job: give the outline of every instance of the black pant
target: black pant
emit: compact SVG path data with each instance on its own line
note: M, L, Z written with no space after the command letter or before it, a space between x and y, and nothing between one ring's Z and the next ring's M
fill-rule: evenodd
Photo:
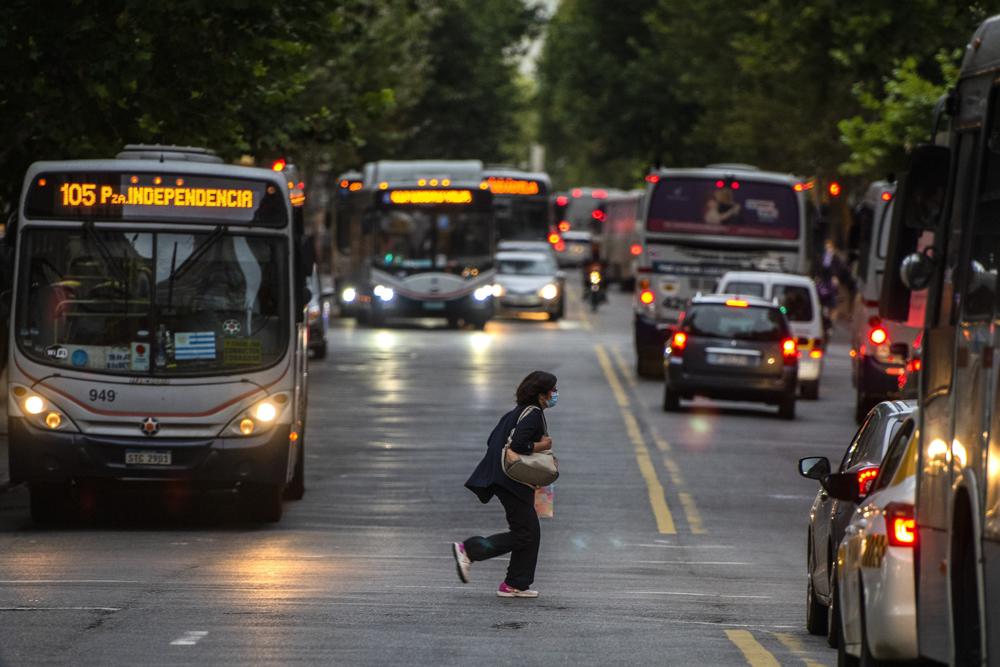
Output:
M533 502L528 502L519 498L503 487L495 486L491 488L504 507L510 531L485 537L477 536L468 538L464 543L467 554L472 561L481 561L505 554L512 553L505 581L509 586L521 590L527 590L533 583L540 540L540 526Z

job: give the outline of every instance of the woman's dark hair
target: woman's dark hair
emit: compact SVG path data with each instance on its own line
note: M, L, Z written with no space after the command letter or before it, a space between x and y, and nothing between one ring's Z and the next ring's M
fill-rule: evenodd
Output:
M516 391L516 400L518 405L538 405L539 402L538 395L547 393L556 387L557 381L556 376L548 372L535 370L523 379Z

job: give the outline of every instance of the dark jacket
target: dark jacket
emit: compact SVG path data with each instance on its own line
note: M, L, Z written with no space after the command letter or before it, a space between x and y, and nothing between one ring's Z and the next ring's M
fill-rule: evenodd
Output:
M512 430L516 427L511 446L514 451L521 454L532 454L534 443L539 441L546 432L545 420L541 409L532 410L518 423L518 418L527 406L517 406L501 418L489 437L485 455L465 485L480 498L483 503L488 503L494 494L492 486L497 485L507 489L516 496L528 502L533 502L534 490L528 486L515 481L506 476L501 467L502 451Z

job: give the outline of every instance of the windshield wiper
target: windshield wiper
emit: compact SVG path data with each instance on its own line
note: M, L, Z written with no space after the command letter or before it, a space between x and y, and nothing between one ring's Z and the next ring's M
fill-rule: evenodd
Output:
M93 220L87 220L83 223L82 227L86 237L97 250L116 281L116 288L123 294L128 294L128 278L126 273L115 259L111 251L97 232Z
M172 303L173 289L176 278L185 272L187 268L193 266L202 255L219 239L226 234L224 225L217 225L205 240L197 247L192 252L184 261L180 266L176 266L176 256L177 244L175 243L171 263L171 271L168 277L168 309L172 307Z

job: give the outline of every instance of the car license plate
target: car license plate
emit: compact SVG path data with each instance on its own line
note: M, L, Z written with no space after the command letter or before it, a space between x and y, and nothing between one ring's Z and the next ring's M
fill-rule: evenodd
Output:
M171 465L172 461L172 456L170 451L126 451L125 456L125 461L126 465Z
M752 358L746 355L720 354L709 353L707 359L708 363L714 365L721 365L746 367L751 365Z
M445 310L445 303L441 301L428 301L423 303L424 310L435 311Z

